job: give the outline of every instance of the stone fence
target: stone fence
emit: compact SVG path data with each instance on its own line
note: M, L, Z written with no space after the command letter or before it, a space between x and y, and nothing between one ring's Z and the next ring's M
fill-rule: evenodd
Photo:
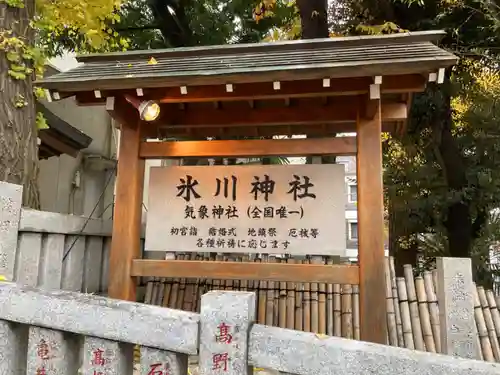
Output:
M61 291L45 291L9 283L0 283L0 375L39 374L75 374L79 371L85 375L132 375L132 345L141 345L140 375L187 375L188 355L198 355L201 375L247 375L256 367L287 373L303 375L344 374L419 375L473 375L500 374L500 364L405 349L255 324L256 312L256 298L254 293L213 291L203 295L200 314L116 300L92 295Z
M11 281L16 281L27 285L48 288L95 293L107 290L108 253L111 241L112 222L81 217L21 208L22 194L22 186L0 182L0 275Z
M21 208L22 188L17 185L0 182L0 275L11 281L31 287L40 287L44 289L103 294L107 291L109 252L112 222ZM436 341L442 343L441 352L468 358L481 358L481 353L488 353L488 341L494 350L491 356L482 355L485 360L500 360L498 341L500 337L500 324L487 324L499 313L493 306L485 307L483 320L480 307L474 310L474 287L469 259L457 259L443 258L439 263L436 281L437 302L429 306L431 314L432 334ZM427 304L409 294L400 295L391 293L390 286L387 302L387 323L389 330L388 344L395 345L391 340L395 328L403 336L410 336L420 337L426 334L421 327L428 323ZM259 287L258 293L277 296L272 289ZM322 284L313 292L315 284L311 283L310 300L322 290ZM328 309L333 310L337 304L331 300ZM181 289L176 299L181 301L184 293ZM258 323L271 325L266 318ZM259 314L261 310L263 298L259 298ZM282 310L274 308L275 313ZM200 295L206 293L200 289ZM439 317L431 313L439 313Z

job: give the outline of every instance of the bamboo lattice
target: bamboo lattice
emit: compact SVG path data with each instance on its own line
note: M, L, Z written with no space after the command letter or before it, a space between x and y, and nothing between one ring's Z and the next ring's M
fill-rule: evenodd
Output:
M146 283L145 303L195 312L199 312L199 303L201 295L211 290L236 290L257 292L257 315L258 323L286 328L355 339L359 339L360 332L359 315L359 286L347 284L301 283L241 280L227 280L150 278ZM404 266L404 277L396 277L393 258L386 258L386 301L387 311L388 345L439 353L441 351L438 302L436 295L436 285L437 279L435 271L427 271L416 277L411 265ZM491 291L477 286L474 297L475 305L475 318L483 360L500 362L500 312L497 306L500 302ZM264 255L260 258L251 259L248 255L231 256L200 254L192 254L188 255L178 254L177 259L241 261L338 264L338 258L312 257L308 259L286 259Z

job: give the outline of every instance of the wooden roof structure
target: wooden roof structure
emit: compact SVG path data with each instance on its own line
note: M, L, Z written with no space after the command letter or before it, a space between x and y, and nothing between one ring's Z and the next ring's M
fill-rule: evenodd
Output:
M304 282L338 284L359 284L361 340L382 343L386 342L384 239L381 131L403 132L412 93L423 91L428 82L443 83L446 69L457 63L457 57L435 45L445 33L440 30L389 35L352 37L254 44L171 49L79 56L82 66L46 78L36 83L45 89L51 101L74 96L80 105L103 105L121 126L112 242L109 265L109 297L129 300L136 300L136 278L142 276ZM345 265L186 261L182 260L148 260L139 258L145 160L151 158L296 156L307 155L356 155L358 191L358 265ZM151 122L142 121L138 113L144 100L155 100L160 106L160 116ZM265 137L296 134L316 136L304 139L261 139ZM181 141L148 141L148 138L192 139ZM357 136L331 137L340 132L355 132Z
M145 100L158 100L161 104L161 119L147 127L149 137L198 137L267 136L300 134L322 136L354 131L358 105L351 96L378 95L384 103L383 126L386 131L400 130L406 116L406 106L412 93L422 91L429 80L438 81L443 78L444 69L457 61L456 56L434 45L444 34L441 30L376 36L368 36L216 46L84 55L77 58L83 65L35 83L47 90L53 100L74 96L80 105L104 104L108 98L127 94Z
M51 111L41 103L37 102L36 109L43 114L49 126L47 129L41 129L37 132L41 142L38 148L38 155L39 159L46 159L55 156L66 154L72 157L77 157L79 152L89 146L93 139L69 124Z

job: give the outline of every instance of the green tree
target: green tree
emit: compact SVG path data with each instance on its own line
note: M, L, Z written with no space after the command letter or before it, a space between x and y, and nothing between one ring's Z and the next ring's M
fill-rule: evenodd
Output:
M496 173L499 158L498 149L492 140L496 133L492 111L495 107L496 95L491 89L478 91L477 80L496 68L500 43L498 29L498 5L489 2L465 1L383 1L361 0L342 3L331 10L335 30L351 33L386 33L410 30L444 29L448 32L441 45L463 58L458 66L446 72L445 84L438 86L431 83L425 93L414 96L411 114L406 136L402 139L387 138L385 143L386 155L385 161L386 171L385 180L391 226L391 248L401 260L415 262L422 233L429 233L445 239L446 243L442 250L452 256L468 257L473 254L488 226L490 210L498 206L500 193ZM468 107L467 113L457 117L458 104L464 102L475 103Z
M0 74L0 148L0 180L24 185L23 205L35 208L39 206L39 200L37 184L38 167L37 142L37 122L43 125L43 118L35 113L35 98L32 85L33 79L43 73L45 57L57 51L52 40L63 35L78 42L78 50L105 50L123 48L126 43L108 27L119 19L115 11L121 4L116 0L91 0L83 2L70 0L0 0Z

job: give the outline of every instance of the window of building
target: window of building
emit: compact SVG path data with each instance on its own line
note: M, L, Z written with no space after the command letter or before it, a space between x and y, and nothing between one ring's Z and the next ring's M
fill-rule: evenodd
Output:
M348 185L348 201L349 203L353 203L357 202L357 185L355 184L351 185Z
M350 222L349 225L349 239L352 240L357 240L358 238L358 223L356 222Z

